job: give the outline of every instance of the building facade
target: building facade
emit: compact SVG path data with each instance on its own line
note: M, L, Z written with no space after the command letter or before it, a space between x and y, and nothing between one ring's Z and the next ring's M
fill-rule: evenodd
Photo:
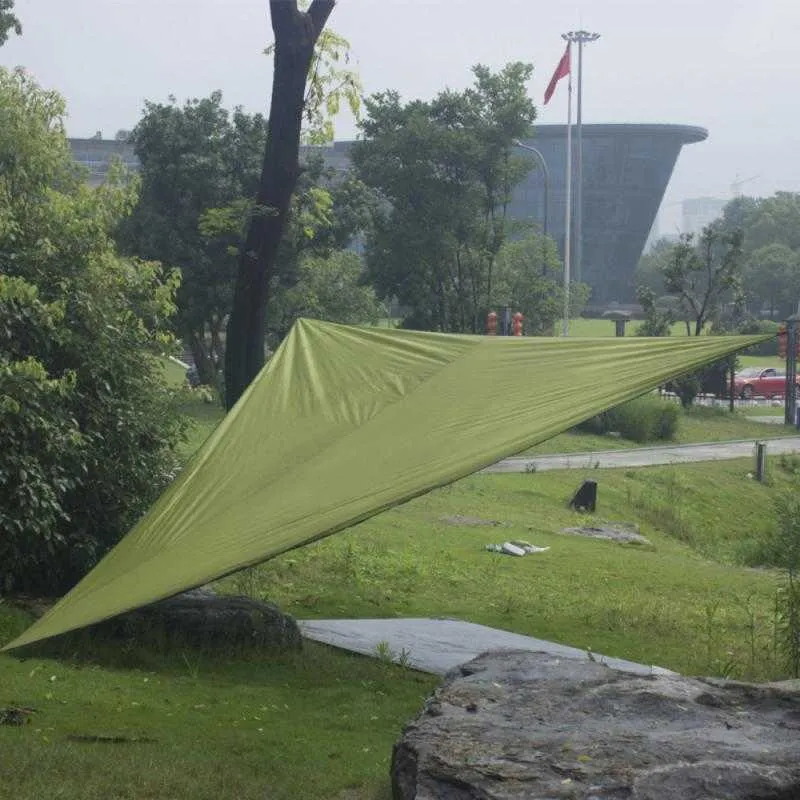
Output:
M574 265L573 276L581 278L592 287L592 305L634 300L633 274L643 250L682 146L707 139L707 131L701 127L663 124L583 125L583 232L582 263ZM546 192L543 170L536 163L528 176L515 190L509 209L511 219L534 222L540 229L544 227L545 199L547 194L548 232L556 241L563 255L566 223L566 125L542 125L536 127L536 136L524 143L539 149L548 167L550 191ZM129 142L95 139L72 139L70 143L75 159L90 168L92 182L101 183L112 158L117 155L131 170L139 168L132 146ZM340 141L322 149L327 164L342 172L350 167L349 152L353 141Z
M684 145L705 140L708 134L704 128L681 125L608 124L583 126L583 231L582 264L573 263L573 274L592 286L592 305L631 301L635 299L634 272L656 217L679 154ZM547 163L550 175L549 230L563 255L566 223L566 125L537 126L535 138L524 142L539 149ZM541 225L544 218L544 191L542 170L535 168L515 192L510 210L513 218L533 221ZM573 218L573 253L575 253L575 227Z

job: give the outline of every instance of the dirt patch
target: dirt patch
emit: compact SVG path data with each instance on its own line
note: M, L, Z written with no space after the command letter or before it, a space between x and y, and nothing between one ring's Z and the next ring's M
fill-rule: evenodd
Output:
M440 518L440 521L450 525L459 526L482 527L505 527L506 523L494 520L488 520L476 517L460 515L448 515Z
M643 536L634 528L616 525L604 525L600 526L589 526L565 528L559 532L563 534L576 535L591 538L608 540L623 543L650 544L649 540Z

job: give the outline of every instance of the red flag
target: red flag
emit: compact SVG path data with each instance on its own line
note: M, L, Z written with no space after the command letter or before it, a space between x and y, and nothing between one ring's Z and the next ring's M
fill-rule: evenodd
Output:
M570 44L568 43L564 53L558 64L556 69L546 89L544 97L544 104L547 104L551 98L556 88L558 81L570 73Z

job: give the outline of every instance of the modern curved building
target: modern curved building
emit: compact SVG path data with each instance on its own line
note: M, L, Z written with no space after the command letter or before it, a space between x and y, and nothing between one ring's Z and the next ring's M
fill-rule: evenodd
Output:
M654 221L681 149L684 145L704 141L709 133L701 127L664 124L605 124L583 126L583 244L581 278L592 287L592 304L605 304L612 301L632 301L634 297L633 274ZM540 151L547 165L550 182L548 205L548 228L563 254L566 216L566 125L543 125L537 127L535 137L524 142ZM510 213L516 220L532 220L542 228L545 214L545 184L542 170L537 166L514 193ZM575 230L573 217L573 253L575 253ZM573 181L573 204L576 195ZM573 171L577 159L573 156Z
M592 287L592 305L605 305L613 301L625 303L635 301L634 271L644 248L681 149L684 145L704 141L709 133L702 127L667 124L584 124L582 129L583 147L583 243L581 268L572 272L573 279L581 279ZM542 125L535 128L535 137L522 143L536 148L542 154L549 175L548 210L548 232L556 241L563 256L566 213L566 125ZM545 227L545 182L542 168L536 163L528 177L515 189L509 209L511 219L534 222L540 229ZM335 169L347 170L352 141L340 141L324 149L326 162ZM575 175L577 144L573 135L573 171ZM573 224L573 253L575 253L575 229ZM573 183L573 204L576 196Z
M666 124L584 124L583 129L583 233L582 261L572 273L592 287L591 303L603 305L613 301L626 302L634 300L633 275L682 147L706 139L709 133L701 127ZM523 143L536 148L544 158L549 173L548 212L548 232L557 242L563 255L566 217L566 125L542 125L535 128L535 136ZM96 139L70 139L74 159L90 168L92 184L102 183L112 157L119 157L131 169L138 170L138 162L130 142ZM537 164L514 193L510 207L511 218L518 220L530 220L542 228L545 216L545 183L542 169ZM347 170L352 141L340 141L322 149L327 163L336 170Z

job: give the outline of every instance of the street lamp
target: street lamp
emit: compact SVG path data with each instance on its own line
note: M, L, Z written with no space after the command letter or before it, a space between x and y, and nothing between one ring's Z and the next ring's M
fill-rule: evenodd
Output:
M533 153L537 158L544 174L544 197L543 220L543 234L546 238L548 234L549 218L549 204L550 178L548 166L541 152L535 147L528 145L517 139L513 140L513 144L519 148Z
M545 160L542 154L537 148L525 144L519 140L513 140L513 144L522 149L533 153L537 158L542 168L544 179L544 196L543 219L542 231L543 235L542 242L542 275L547 275L547 240L549 225L549 203L550 181L549 169Z
M561 35L564 40L578 45L577 109L576 128L577 150L577 177L575 219L575 265L576 281L581 282L583 278L582 271L582 227L583 205L583 189L582 166L583 159L582 140L582 60L583 44L596 41L601 34L578 29Z

